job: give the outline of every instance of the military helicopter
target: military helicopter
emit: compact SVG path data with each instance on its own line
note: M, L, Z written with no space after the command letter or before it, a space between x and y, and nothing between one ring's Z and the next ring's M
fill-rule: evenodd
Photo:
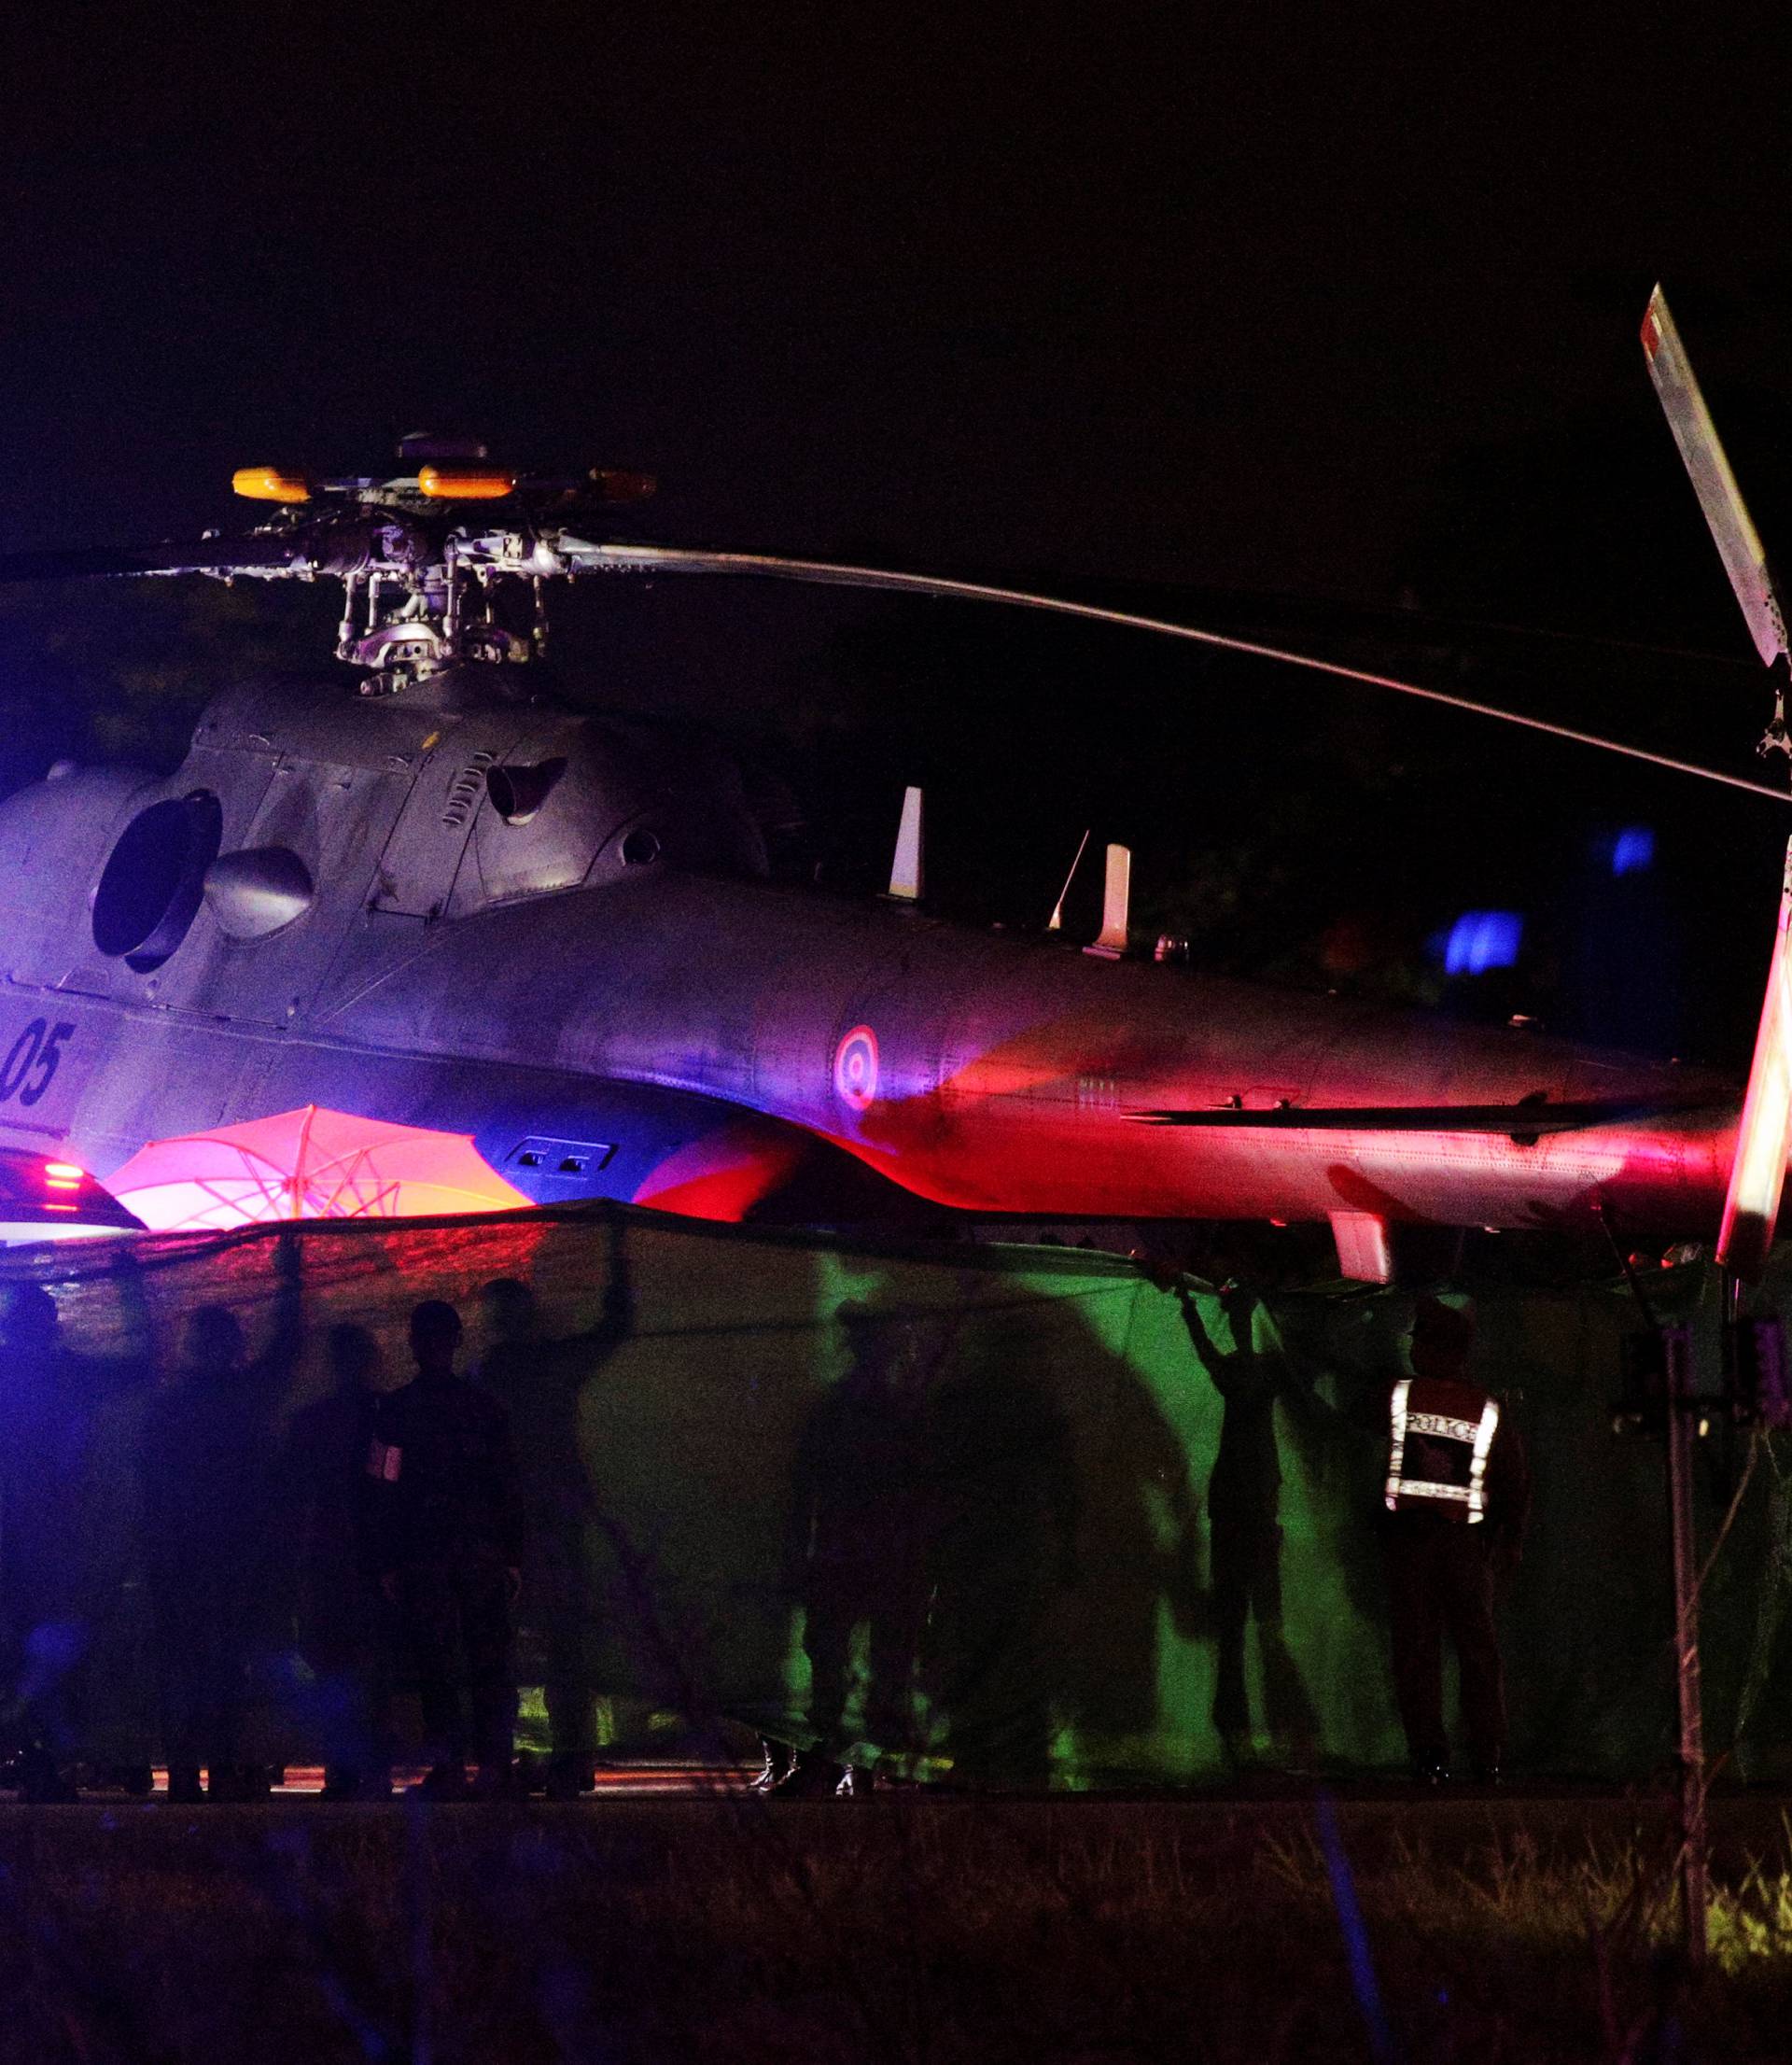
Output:
M615 535L616 513L646 490L639 476L532 477L495 465L479 445L411 442L397 477L329 479L255 466L232 484L273 513L242 535L134 550L0 557L0 580L140 575L340 581L345 597L335 654L356 670L335 695L249 684L213 702L172 776L64 766L0 805L0 1143L76 1159L103 1177L147 1142L309 1104L470 1136L488 1163L538 1202L608 1198L722 1218L774 1215L817 1156L849 1159L914 1198L1004 1215L1329 1222L1344 1274L1391 1281L1415 1229L1576 1225L1594 1214L1660 1238L1708 1237L1722 1216L1725 1258L1756 1272L1771 1240L1792 1124L1782 1030L1785 901L1742 1136L1733 1088L1720 1077L1508 1030L1475 1029L1339 998L1284 993L1128 954L1124 850L1110 850L1106 924L1092 948L967 932L924 914L921 796L908 794L887 896L857 906L770 881L764 834L738 769L719 749L555 702L536 686L551 583L681 573L818 583L1055 611L1279 660L1462 707L1747 788L1762 785L1281 648L1055 597L866 567L652 544ZM1765 660L1785 654L1785 634L1765 563L1658 288L1644 330L1651 368Z

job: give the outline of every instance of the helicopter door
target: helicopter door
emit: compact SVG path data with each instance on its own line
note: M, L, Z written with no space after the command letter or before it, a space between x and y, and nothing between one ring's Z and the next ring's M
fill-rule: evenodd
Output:
M445 910L485 792L485 772L512 742L512 730L461 724L437 746L424 764L383 851L370 907L373 910L427 920L440 917Z
M302 907L290 922L232 927L228 898L208 906L217 921L203 967L196 967L182 1001L214 1016L289 1025L305 1015L366 902L374 857L384 849L413 784L397 771L283 756L262 804L240 840L250 855L284 855L295 869L301 889L309 884Z

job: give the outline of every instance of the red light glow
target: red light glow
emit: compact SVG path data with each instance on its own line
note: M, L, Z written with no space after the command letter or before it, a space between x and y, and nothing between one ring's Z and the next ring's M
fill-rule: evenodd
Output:
M685 1144L664 1160L637 1188L633 1201L696 1217L737 1224L754 1205L788 1178L803 1153L798 1138L746 1120Z

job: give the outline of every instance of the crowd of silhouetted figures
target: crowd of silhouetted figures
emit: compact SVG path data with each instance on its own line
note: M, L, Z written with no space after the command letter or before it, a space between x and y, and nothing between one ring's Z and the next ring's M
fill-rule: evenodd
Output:
M275 1243L273 1308L251 1342L235 1310L217 1302L157 1318L138 1297L136 1357L86 1356L66 1342L54 1297L31 1281L0 1285L0 1747L24 1799L61 1801L97 1777L146 1793L158 1763L176 1802L265 1795L282 1756L323 1766L327 1798L387 1798L396 1764L420 1770L427 1798L575 1797L594 1788L599 1640L629 1623L635 1678L694 1723L721 1718L670 1635L654 1572L605 1506L581 1421L592 1386L634 1329L631 1276L621 1227L613 1228L595 1324L551 1335L526 1283L503 1277L479 1291L474 1355L455 1307L431 1299L411 1310L399 1370L371 1329L342 1321L307 1333L299 1242ZM798 1796L847 1790L852 1762L1021 1790L1051 1785L1066 1725L1097 1744L1145 1739L1157 1725L1161 1630L1212 1648L1211 1728L1226 1762L1311 1765L1322 1729L1300 1660L1283 1633L1281 1426L1323 1444L1355 1417L1323 1402L1248 1293L1229 1286L1210 1309L1175 1279L1191 1359L1223 1407L1206 1484L1148 1386L1059 1299L1044 1319L843 1302L790 1367L803 1401L784 1479L763 1487L782 1508L782 1541L756 1535L765 1566L730 1573L733 1541L706 1542L693 1580L760 1695L770 1790ZM1462 1658L1476 1768L1496 1770L1505 1731L1491 1603L1502 1566L1515 1560L1526 1500L1521 1444L1499 1420L1487 1525L1464 1529L1435 1508L1471 1490L1417 1482L1432 1510L1384 1514L1374 1493L1340 1534L1384 1571L1399 1708L1421 1773L1444 1770L1440 1643L1448 1633ZM1465 1313L1421 1299L1411 1343L1418 1381L1461 1395L1474 1328ZM542 1687L550 1748L525 1765L515 1752L519 1677ZM1099 1404L1098 1441L1079 1447L1054 1370ZM1386 1446L1391 1381L1380 1380L1364 1421ZM1450 1447L1459 1421L1420 1412L1413 1426ZM788 1684L791 1631L800 1625L807 1692Z
M1176 1300L1193 1356L1187 1378L1211 1384L1223 1409L1203 1502L1190 1475L1188 1448L1123 1358L1072 1331L1032 1341L1014 1323L969 1345L952 1311L901 1323L850 1302L837 1312L847 1347L844 1373L809 1412L796 1448L784 1566L786 1595L801 1606L809 1677L807 1748L766 1740L763 1788L798 1798L853 1792L855 1735L912 1766L918 1758L917 1683L926 1682L932 1727L926 1749L958 1778L1028 1791L1052 1785L1063 1730L1122 1747L1159 1726L1158 1651L1163 1618L1186 1640L1212 1646L1211 1730L1226 1770L1255 1763L1260 1742L1280 1769L1314 1769L1323 1729L1300 1658L1284 1632L1281 1430L1317 1453L1342 1442L1365 1465L1334 1544L1368 1634L1380 1603L1391 1633L1391 1684L1417 1779L1437 1785L1449 1772L1443 1695L1443 1643L1456 1649L1470 1768L1479 1781L1498 1780L1507 1728L1494 1615L1497 1588L1516 1566L1530 1495L1521 1439L1492 1397L1465 1380L1476 1330L1468 1310L1421 1297L1407 1339L1410 1369L1364 1369L1339 1405L1319 1396L1316 1365L1286 1348L1255 1294L1230 1281L1206 1307L1184 1276L1157 1278ZM1101 1403L1099 1442L1081 1454L1045 1374L1057 1357ZM1403 1432L1407 1394L1430 1401Z
M528 1286L501 1279L481 1293L487 1349L475 1372L461 1373L462 1323L453 1306L428 1300L409 1315L410 1369L395 1385L374 1333L351 1324L327 1330L330 1389L283 1417L304 1344L297 1248L282 1243L275 1310L266 1342L254 1354L235 1312L216 1303L185 1313L167 1361L88 1358L67 1346L51 1293L25 1282L0 1290L0 1744L21 1798L65 1801L89 1782L147 1794L159 1762L174 1801L255 1799L277 1782L283 1740L322 1758L329 1798L386 1797L392 1787L395 1694L403 1693L413 1721L403 1749L429 1797L505 1796L525 1789L516 1758L516 1608L526 1588L543 1648L555 1751L532 1782L567 1797L592 1785L591 1600L583 1538L589 1496L576 1454L577 1363L587 1373L627 1328L625 1271L616 1271L600 1325L569 1342L542 1340ZM537 1446L527 1478L519 1470L513 1416Z
M344 1323L307 1334L297 1243L278 1245L274 1306L252 1342L226 1306L139 1315L136 1360L85 1357L66 1342L52 1296L29 1283L0 1290L0 1678L7 1693L0 1735L23 1796L54 1801L98 1775L144 1791L158 1763L176 1801L261 1795L284 1743L323 1771L329 1798L386 1797L396 1763L422 1770L427 1797L509 1797L525 1788L513 1749L519 1675L543 1687L550 1749L527 1766L531 1785L567 1799L594 1784L597 1637L634 1608L651 1637L655 1608L602 1506L579 1434L581 1401L634 1324L628 1263L619 1236L609 1253L596 1325L551 1338L525 1283L488 1283L472 1314L480 1353L466 1354L457 1313L430 1301L409 1315L407 1367L394 1370L372 1331ZM946 1313L904 1314L849 1300L821 1326L820 1348L838 1376L811 1392L787 1468L764 1487L785 1509L763 1617L770 1655L798 1618L809 1684L790 1718L810 1746L793 1772L788 1749L771 1761L787 1792L832 1791L852 1744L876 1743L889 1769L914 1761L924 1704L936 1749L967 1777L1045 1785L1065 1672L1048 1630L1053 1606L1091 1571L1102 1589L1103 1650L1071 1703L1115 1733L1148 1722L1161 1603L1186 1627L1201 1617L1196 1498L1180 1442L1120 1366L1098 1481L1079 1485L1069 1433L1040 1365L1043 1345ZM1242 1731L1243 1597L1224 1636L1229 1724ZM1239 1405L1222 1459L1234 1474L1249 1415ZM1259 1639L1279 1640L1263 1591ZM1274 1501L1274 1468L1247 1496ZM676 1657L660 1685L679 1708Z

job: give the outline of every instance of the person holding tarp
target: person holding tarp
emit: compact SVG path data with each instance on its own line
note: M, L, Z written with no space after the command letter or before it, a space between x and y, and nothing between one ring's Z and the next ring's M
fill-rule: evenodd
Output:
M927 1384L950 1343L951 1321L934 1322L931 1342L923 1319L882 1315L853 1299L837 1312L850 1358L847 1372L811 1412L797 1442L783 1562L784 1589L804 1612L804 1644L811 1677L808 1720L817 1740L771 1788L782 1797L824 1797L847 1785L846 1721L855 1637L863 1631L866 1677L863 1711L864 1737L899 1757L912 1749L914 1681L930 1593L927 1550L932 1511L924 1427Z
M201 1765L208 1769L207 1793L213 1800L245 1800L267 1791L266 1773L245 1759L245 1737L251 1670L261 1649L273 1647L270 1602L280 1595L274 1551L279 1477L273 1418L299 1354L300 1264L296 1243L283 1237L275 1253L279 1285L273 1335L261 1357L249 1361L241 1321L228 1307L205 1304L189 1315L174 1380L153 1399L145 1420L140 1454L144 1568L154 1612L159 1690L171 1800L195 1802L201 1797Z
M1052 1779L1054 1733L1076 1703L1075 1662L1054 1636L1056 1603L1081 1581L1079 1545L1085 1524L1071 1434L1060 1387L1070 1374L1060 1360L1067 1343L1043 1302L1004 1313L1001 1324L969 1331L930 1393L925 1466L931 1496L926 1564L930 1607L921 1673L945 1735L934 1752L949 1762L953 1780L1013 1790L1043 1789Z
M1529 1475L1520 1438L1500 1400L1466 1378L1476 1330L1469 1313L1428 1296L1418 1301L1410 1346L1411 1375L1395 1379L1386 1397L1388 1456L1381 1538L1389 1597L1395 1693L1416 1777L1432 1785L1448 1777L1449 1753L1442 1700L1442 1637L1447 1629L1458 1656L1463 1715L1474 1776L1482 1783L1499 1782L1507 1725L1502 1664L1494 1618L1496 1586L1518 1567L1529 1503Z
M1254 1620L1267 1732L1278 1761L1297 1765L1309 1763L1316 1749L1317 1723L1300 1670L1284 1635L1280 1509L1282 1481L1275 1416L1278 1398L1312 1418L1322 1412L1279 1347L1255 1347L1258 1299L1232 1280L1219 1290L1219 1302L1233 1345L1224 1350L1210 1332L1189 1282L1179 1276L1173 1285L1193 1347L1225 1405L1218 1447L1208 1486L1217 1665L1212 1718L1228 1761L1235 1768L1249 1762L1253 1742L1246 1669L1246 1637Z
M415 1674L431 1765L423 1784L427 1797L448 1800L466 1796L468 1749L477 1763L476 1796L503 1797L516 1791L513 1760L516 1705L511 1614L521 1590L526 1525L507 1409L496 1397L455 1372L463 1328L453 1305L427 1299L413 1310L409 1331L417 1376L381 1401L364 1469L365 1525L371 1565L399 1618L400 1636Z
M549 1799L570 1800L594 1790L596 1751L593 1646L599 1611L592 1564L591 1530L598 1509L581 1442L580 1417L590 1386L633 1329L633 1301L622 1219L609 1222L609 1269L598 1325L559 1339L548 1335L533 1288L513 1277L488 1282L480 1292L493 1341L478 1370L481 1381L511 1412L515 1450L530 1461L525 1482L525 1559L524 1566L525 1633L539 1639L552 1750L544 1787Z
M85 1643L85 1624L74 1603L80 1559L81 1485L88 1412L77 1367L59 1340L59 1315L52 1295L37 1284L9 1284L0 1298L0 1649L4 1650L6 1746L13 1751L21 1792L28 1802L60 1801L76 1796L63 1768L72 1739L67 1681Z
M335 1383L329 1393L299 1411L288 1427L286 1460L293 1569L293 1622L299 1653L310 1674L308 1707L321 1741L325 1762L324 1799L333 1801L388 1797L391 1790L385 1616L389 1609L363 1567L359 1487L379 1406L381 1353L377 1339L361 1326L340 1322L328 1329L327 1353Z

